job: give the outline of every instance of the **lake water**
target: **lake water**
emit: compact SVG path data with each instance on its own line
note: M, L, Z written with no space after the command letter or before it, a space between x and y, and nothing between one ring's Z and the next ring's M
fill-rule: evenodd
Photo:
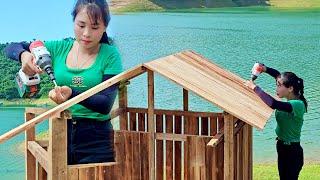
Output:
M138 64L187 49L191 49L203 55L223 67L244 78L249 78L252 65L257 61L262 62L268 66L276 68L280 71L292 71L305 80L305 95L309 102L309 108L305 118L302 133L302 144L305 154L305 160L311 162L320 162L320 104L319 100L320 94L320 57L320 12L314 11L286 12L264 11L252 8L246 9L229 9L224 11L214 11L210 13L145 13L121 15L114 16L111 25L115 38L123 59L124 68L128 69ZM18 150L17 144L23 140L22 134L0 146L0 174L12 178L22 178L24 174L24 154ZM275 139L274 129L276 125L273 115L263 131L254 130L254 159L256 163L276 162ZM156 108L182 109L182 92L181 88L156 74L155 104ZM146 76L144 75L132 81L129 87L129 106L147 107L147 95ZM23 122L23 109L0 109L0 135ZM197 111L218 111L213 105L192 94L190 100L190 109ZM275 84L274 80L266 75L261 75L256 83L269 93L274 94ZM39 132L47 127L47 123L40 125Z

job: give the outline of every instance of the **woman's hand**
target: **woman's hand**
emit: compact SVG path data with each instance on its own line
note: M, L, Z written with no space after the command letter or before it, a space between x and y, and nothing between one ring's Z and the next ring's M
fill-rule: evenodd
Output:
M58 86L56 87L49 92L49 98L55 102L55 103L60 104L68 100L72 93L72 89L67 86L64 86L60 87Z
M254 82L250 80L248 80L244 83L245 85L245 86L253 90L257 87L256 86Z
M262 68L262 72L266 72L267 68L263 63L259 63L259 64Z
M22 70L26 75L31 76L32 76L36 74L42 73L42 70L39 69L35 63L35 59L33 55L29 52L28 51L24 51L21 55Z

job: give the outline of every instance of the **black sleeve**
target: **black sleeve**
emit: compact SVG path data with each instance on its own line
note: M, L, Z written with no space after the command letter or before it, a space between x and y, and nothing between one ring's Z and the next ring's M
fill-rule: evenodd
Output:
M280 111L283 111L291 113L293 110L292 105L290 103L286 102L278 101L268 94L261 89L260 87L256 86L256 88L254 90L257 95L270 107L273 109L276 109Z
M9 58L17 61L20 62L20 57L22 53L22 52L27 51L29 51L29 47L30 43L24 42L22 42L18 43L11 43L5 47L4 52L5 56Z
M281 75L279 71L275 69L268 67L266 67L266 73L268 74L276 79Z
M94 111L102 114L106 114L110 113L111 110L115 100L118 90L118 84L116 84L112 86L90 97L85 100L81 101L79 104L83 105L85 107ZM72 90L72 94L70 98L68 99L70 99L82 93L73 89ZM116 75L104 75L103 77L103 81L105 81Z

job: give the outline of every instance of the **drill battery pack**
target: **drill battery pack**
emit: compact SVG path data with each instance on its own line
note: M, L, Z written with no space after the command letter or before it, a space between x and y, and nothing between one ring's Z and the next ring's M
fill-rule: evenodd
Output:
M15 80L15 81L19 94L21 98L31 98L36 96L40 90L40 76L37 74L33 76L28 76L23 73L21 69L16 75Z

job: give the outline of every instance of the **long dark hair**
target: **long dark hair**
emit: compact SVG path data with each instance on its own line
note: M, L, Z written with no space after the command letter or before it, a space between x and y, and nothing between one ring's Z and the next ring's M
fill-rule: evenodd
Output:
M282 72L283 81L283 85L288 88L291 87L293 87L293 93L301 100L302 100L305 106L307 112L307 109L308 105L307 101L304 96L304 82L302 78L300 78L295 74L291 72L284 72L283 74Z
M78 13L82 8L87 8L87 12L90 19L95 23L100 19L102 19L105 26L107 28L111 18L110 17L110 13L108 3L104 0L78 0L75 5L72 12L73 21L75 20L76 16ZM100 41L100 43L105 43L110 44L109 39L106 32L104 32Z

